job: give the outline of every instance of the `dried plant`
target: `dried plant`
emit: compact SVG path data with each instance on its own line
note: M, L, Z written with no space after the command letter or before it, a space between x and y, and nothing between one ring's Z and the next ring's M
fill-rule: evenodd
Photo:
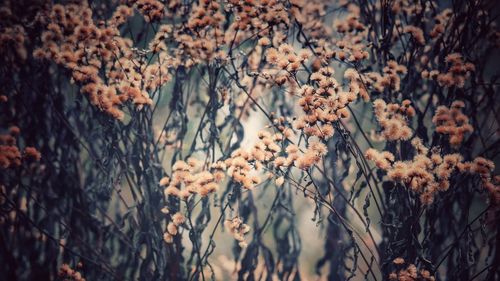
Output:
M500 280L500 199L499 70L496 64L500 55L499 4L491 0L419 1L225 0L173 1L147 0L90 1L4 0L0 6L0 279L10 280L401 280Z

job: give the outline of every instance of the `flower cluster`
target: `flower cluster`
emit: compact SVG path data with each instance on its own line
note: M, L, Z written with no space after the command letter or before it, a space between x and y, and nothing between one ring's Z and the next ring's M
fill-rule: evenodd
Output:
M434 17L434 22L435 24L429 34L431 37L435 39L439 37L445 33L446 27L449 22L451 22L453 15L453 11L449 8L443 10L438 14Z
M412 131L408 124L408 119L415 115L415 111L409 100L404 100L401 105L394 103L390 103L388 104L381 99L378 99L373 102L374 113L382 129L381 136L390 141L403 140L407 140L412 136Z
M387 172L387 176L390 181L402 183L413 191L420 195L420 199L423 204L431 204L437 192L441 191L445 191L449 189L451 176L455 171L477 175L480 177L484 187L490 196L492 204L496 204L500 203L500 177L493 175L495 167L494 162L479 156L470 162L463 161L463 157L457 153L442 155L437 147L430 150L424 146L419 138L412 139L412 145L417 152L413 159L405 161L395 161L395 156L391 153L387 151L380 152L371 148L366 151L365 156L367 159L373 161L378 168Z
M31 147L27 146L29 147L25 147L23 154L23 158L28 160L39 161L41 160L41 154L35 147Z
M328 152L326 145L320 141L310 139L307 147L302 151L296 144L289 144L285 147L283 146L284 142L289 136L279 133L272 134L266 131L261 131L258 133L259 139L249 151L239 149L232 153L230 158L226 159L224 163L227 167L227 173L235 182L239 183L246 189L251 189L257 184L262 181L258 173L263 171L265 166L269 170L274 169L278 172L275 174L268 172L269 177L277 177L275 182L277 186L281 186L284 182L284 178L279 171L282 169L288 169L291 167L296 167L305 171L320 162L322 157ZM290 132L288 129L284 132Z
M387 62L387 65L383 69L383 75L377 72L370 72L365 74L366 78L365 78L367 86L372 86L376 91L380 92L384 92L385 89L396 91L400 91L401 77L407 73L407 68L403 65L398 64L395 60L391 60Z
M436 110L435 114L432 120L436 127L436 132L439 133L449 135L449 143L454 147L458 147L463 141L465 133L470 133L473 131L473 127L469 123L469 118L461 111L465 106L464 101L454 101L450 107L443 106L439 106Z
M219 162L213 164L210 171L202 170L201 164L197 159L190 158L187 163L184 161L180 160L175 163L172 168L172 174L171 178L165 177L160 180L159 184L163 186L167 186L164 190L165 196L174 196L184 200L188 199L191 195L198 194L203 197L218 190L218 185L224 178L225 163Z
M231 157L225 160L225 164L227 167L227 174L236 182L240 184L246 189L251 189L262 180L255 174L255 171L251 162L255 162L257 167L260 162L254 161L256 156L260 159L262 157L266 158L266 153L268 158L269 157L268 153L262 151L261 148L253 150L254 155L242 149L238 149L231 154ZM270 149L265 147L264 149ZM274 146L270 146L274 148Z
M133 3L135 8L137 8L144 17L145 21L147 22L151 22L159 20L163 18L165 14L165 8L164 4L160 1L156 0L133 0L129 3ZM172 1L175 2L177 1Z
M167 225L166 231L164 233L163 238L165 242L169 244L173 242L173 238L179 233L179 229L185 221L185 217L182 213L178 212L171 216L171 220Z
M11 26L0 28L0 51L2 54L2 59L6 59L9 65L17 66L18 63L27 60L27 52L25 42L27 39L25 30L23 26L15 24ZM3 12L8 11L10 12L10 10L3 10Z
M384 151L380 152L372 148L371 148L366 151L365 156L367 159L373 161L376 166L380 169L385 170L392 168L392 164L395 160L395 158L393 154L387 151Z
M89 96L90 103L115 118L121 120L125 117L121 107L127 101L131 101L140 108L145 105L151 105L152 101L148 93L141 87L145 80L149 89L167 81L167 70L153 63L146 68L141 61L136 58L141 55L133 51L131 40L121 37L117 26L126 21L133 13L132 9L126 6L120 6L112 17L107 23L94 23L92 16L92 11L85 2L80 5L73 4L63 5L57 4L53 6L47 19L48 24L41 37L42 47L35 50L33 55L37 58L43 58L51 60L71 71L73 81L81 84L81 92ZM162 71L164 72L162 80L158 74ZM101 77L103 72L106 77ZM156 81L153 77L158 77Z
M217 59L221 60L225 60L227 55L220 47L227 43L223 30L223 26L225 22L225 18L223 14L221 5L215 1L200 0L191 13L186 30L177 26L174 27L174 34L173 38L177 44L176 48L173 52L173 56L178 60L186 63L186 67L203 62L212 62Z
M429 270L423 269L418 270L414 264L409 264L408 266L404 266L405 262L403 258L397 258L392 262L400 269L389 274L388 278L392 281L434 281L435 277L431 274Z
M406 16L412 16L421 14L422 10L424 9L423 5L426 5L427 3L423 4L419 2L414 2L403 0L396 0L391 3L391 9L394 13L399 14L403 14Z
M342 118L346 118L350 116L349 110L347 105L357 99L356 89L352 89L348 92L342 91L338 83L333 76L334 72L332 68L324 67L311 74L310 78L317 86L303 85L300 92L301 96L298 103L306 114L298 117L294 124L295 128L302 131L308 136L315 136L325 140L331 138L334 133L333 123Z
M10 135L0 135L0 168L6 169L12 167L21 166L21 153L16 145L16 141L14 137Z
M116 9L112 16L109 20L108 23L112 26L118 27L119 26L127 22L128 18L132 17L134 13L134 10L130 7L125 5L121 5L116 8Z
M326 14L326 11L328 7L326 2L319 0L314 0L310 1L306 0L290 0L291 5L290 13L293 17L298 22L302 25L302 29L312 38L316 39L325 38L328 33L326 32L328 31L325 25L321 20Z
M475 65L469 62L465 63L461 54L457 53L453 53L446 56L445 61L449 66L446 72L441 72L435 69L430 71L426 70L421 72L422 78L436 80L440 86L447 87L456 87L463 88L466 80L470 77L471 72L475 71Z
M290 23L290 15L286 12L286 8L283 2L276 0L248 1L230 0L228 8L231 11L235 13L235 21L230 25L230 30L255 32L257 30L264 30L274 25L278 25L282 24L288 26ZM242 35L239 39L243 37Z
M500 176L492 176L495 169L495 165L493 161L487 159L482 157L476 157L473 161L467 162L459 163L457 167L461 172L478 175L479 176L484 187L490 195L493 204L500 204Z
M424 34L422 29L418 27L411 25L406 25L403 29L403 33L406 33L411 34L412 37L415 41L417 43L420 45L425 45L426 41L425 40Z
M22 153L20 149L17 145L16 137L20 134L20 130L17 126L13 126L9 128L9 134L0 134L0 168L6 169L21 166L22 160L29 161L40 161L41 158L41 154L36 148L28 146L25 147Z
M323 60L328 61L330 57L334 58L341 61L358 62L369 58L369 49L365 40L364 39L367 35L367 28L360 20L360 10L358 6L351 4L347 4L347 13L345 17L334 20L334 28L339 34L340 39L334 39L334 43L335 48L327 43L329 40L324 40L320 41L320 47L316 48L315 51Z
M275 74L274 81L277 85L282 85L289 80L291 82L290 76L298 71L301 66L312 56L311 51L307 49L303 49L296 53L291 45L287 44L282 44L277 48L271 48L267 49L266 55L266 59L268 63L277 67L279 71ZM258 43L262 45L266 43L266 40L261 38Z
M352 68L348 68L344 73L344 77L348 82L349 90L348 92L360 97L366 102L367 102L371 99L370 98L367 87L368 85L371 81L367 76L358 72L354 69Z
M234 217L233 219L229 219L224 222L225 227L230 233L234 238L235 240L239 241L239 246L243 248L247 248L247 243L245 240L245 236L250 230L250 226L244 223L240 217Z
M296 165L299 169L306 170L310 168L321 160L321 157L327 154L328 150L325 144L321 142L311 141L313 142L310 142L308 147L306 151L301 155L299 155L295 161L295 167ZM292 155L294 155L293 152Z
M334 26L337 32L342 33L347 33L351 32L362 31L366 29L365 25L361 22L359 18L360 16L360 11L358 6L354 5L348 5L348 12L349 12L345 18L336 20L334 23Z
M60 278L65 281L85 281L86 279L82 277L82 274L76 270L71 268L68 264L65 263L61 265L61 266L58 273Z
M402 183L413 191L420 195L420 199L422 203L427 205L432 203L437 192L449 190L451 174L457 169L457 165L463 160L460 154L449 154L442 156L438 150L434 150L429 153L429 149L423 145L420 139L414 138L412 141L412 145L417 152L413 159L405 161L395 161L395 156L391 153L386 151L380 152L371 148L367 150L365 155L367 159L372 161L376 164L378 168L387 172L387 176L390 181Z

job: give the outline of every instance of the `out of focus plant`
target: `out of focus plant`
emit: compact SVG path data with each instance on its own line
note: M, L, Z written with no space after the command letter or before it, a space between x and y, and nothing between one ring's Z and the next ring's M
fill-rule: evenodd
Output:
M0 8L0 263L0 280L312 280L500 280L499 178L495 164L499 158L499 60L498 2L485 0L426 1L214 0L187 1L131 0L110 1L3 1ZM307 263L300 257L311 241L303 235L316 235L323 250ZM316 223L317 229L301 230L304 209Z

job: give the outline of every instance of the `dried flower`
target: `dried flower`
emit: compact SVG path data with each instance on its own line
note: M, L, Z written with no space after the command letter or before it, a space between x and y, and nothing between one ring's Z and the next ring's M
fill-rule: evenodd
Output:
M277 186L281 186L283 185L285 180L283 176L281 176L275 180L277 181L275 182Z
M239 243L240 247L244 248L246 247L245 236L250 230L250 226L247 226L249 225L243 223L242 219L239 217L234 217L233 219L227 220L224 223L225 228L229 230L229 231L233 236L235 240L239 241Z

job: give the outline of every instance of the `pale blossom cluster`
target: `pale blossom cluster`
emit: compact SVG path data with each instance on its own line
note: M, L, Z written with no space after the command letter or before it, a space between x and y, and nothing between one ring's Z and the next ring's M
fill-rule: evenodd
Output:
M321 140L317 140L311 137L306 148L302 149L295 144L288 144L284 149L284 153L282 150L280 156L274 158L272 165L273 166L278 169L283 168L288 168L292 166L296 167L302 170L307 170L321 161L322 157L328 153L328 148ZM277 183L280 183L281 179L277 179Z
M365 156L368 160L373 161L378 168L385 171L389 180L395 182L400 183L420 195L420 199L422 203L427 205L432 203L435 197L438 192L448 190L450 186L450 180L454 172L475 174L479 176L483 184L484 189L488 192L493 204L500 203L500 194L499 177L493 175L495 165L492 161L481 157L477 157L471 162L464 161L462 155L455 153L442 155L439 149L435 147L428 149L419 138L414 138L411 143L417 153L411 160L397 161L394 155L386 150L381 152L371 148L366 151Z
M425 39L423 30L421 28L411 25L407 25L403 27L403 33L407 33L410 34L417 44L421 45L425 45L426 41Z
M369 72L364 75L366 76L365 81L366 85L371 86L378 92L384 92L384 90L400 91L401 85L401 77L407 74L407 69L405 65L399 64L395 60L391 60L387 62L387 65L383 69L383 74L376 72Z
M143 16L146 22L150 22L155 21L162 19L165 15L165 7L162 1L154 0L133 0L129 1L129 3L134 5L134 6ZM168 1L170 2L174 2L175 3L179 1Z
M367 50L367 45L361 42L359 34L354 36L345 36L343 40L338 40L335 44L338 49L332 53L333 57L341 61L347 61L345 62L355 63L360 62L369 58L369 53Z
M207 62L212 62L217 59L220 60L226 60L226 52L220 48L227 43L223 27L225 19L221 5L215 1L200 0L191 13L186 30L180 26L173 26L174 33L172 38L177 44L176 48L172 50L172 56L181 61L186 63L187 68L195 64Z
M310 67L313 72L317 72L321 67L329 65L332 60L336 60L344 62L356 63L369 58L369 50L368 43L365 39L367 34L367 27L359 20L360 12L359 7L346 1L338 4L348 13L335 18L333 25L333 30L328 26L321 22L321 18L325 15L325 9L328 4L323 1L312 1L296 0L292 2L292 6L291 13L300 24L302 30L306 30L310 40L315 42L309 47L314 55ZM287 36L280 31L275 33L271 44L276 47L283 43ZM334 38L332 35L333 31L338 32ZM268 40L264 39L264 42Z
M448 87L453 87L464 88L466 80L470 77L471 73L475 71L475 67L472 63L464 61L463 56L459 53L453 53L446 56L445 61L447 66L446 68L446 72L435 69L429 71L424 69L421 74L422 78L429 79L437 81L440 86L450 88Z
M442 156L438 150L433 150L429 152L428 148L424 146L419 138L413 138L412 145L416 151L415 155L411 160L401 161L395 161L395 156L391 153L386 151L380 152L371 148L366 151L365 155L367 159L373 161L379 169L386 171L388 180L395 182L400 183L414 192L420 195L420 199L422 203L427 205L432 203L436 194L440 191L446 191L450 186L450 178L453 172L457 170L457 166L462 160L461 154L447 154Z
M405 0L396 0L392 2L391 3L391 10L396 14L402 14L406 16L411 16L420 15L424 9L428 11L430 7L431 9L431 4L427 2L421 3L423 2L416 2ZM377 7L381 8L380 7L380 3L377 3Z
M277 49L272 47L266 50L266 59L268 63L277 67L277 69L282 70L277 72L274 78L274 81L276 84L281 86L287 82L292 82L291 77L292 74L297 72L302 66L312 56L311 51L307 49L303 49L296 53L291 45L285 43L280 45ZM259 44L267 43L261 37Z
M159 183L162 186L167 186L164 190L165 196L173 196L181 199L186 200L192 195L197 194L204 197L218 190L219 184L224 178L224 171L226 167L223 162L217 162L212 165L210 170L203 169L201 162L191 157L187 162L180 160L173 165L171 178L167 177L162 178Z
M245 240L245 236L250 230L250 226L242 222L244 221L239 217L235 217L232 219L225 220L224 225L225 227L230 233L234 238L234 239L238 241L241 248L245 248L247 247L247 243Z
M121 25L126 23L128 19L134 15L134 10L130 7L125 5L121 5L117 7L112 16L108 21L108 24L112 26L118 27Z
M229 1L224 6L215 1L199 0L190 13L188 23L171 25L172 35L164 38L175 43L175 48L168 49L172 65L184 65L189 68L200 63L212 63L218 61L223 63L229 59L226 53L227 48L235 46L255 35L255 29L259 29L258 36L264 38L268 35L270 27L290 23L289 14L285 10L282 2L274 0L258 1ZM234 13L234 19L230 24L226 20L226 13ZM273 44L281 42L278 30L274 35Z
M303 170L307 170L320 162L323 156L327 154L328 149L322 141L313 138L309 139L307 146L302 148L295 144L289 142L285 147L284 143L291 137L287 134L292 130L284 130L285 134L279 133L272 134L264 130L258 133L259 140L255 143L253 147L247 150L241 148L233 152L224 162L227 167L227 173L232 180L240 184L244 189L252 189L262 181L261 176L266 170L269 178L276 177L275 182L277 186L283 185L285 178L281 173L293 167ZM271 170L275 170L274 174Z
M483 7L477 9L479 10L475 13L471 13L468 15L469 19L468 21L463 21L457 18L456 14L452 8L445 8L436 15L434 16L433 25L429 33L430 38L441 47L445 47L441 39L451 35L451 30L457 30L462 33L470 21L475 21L479 22L484 20L486 17L490 16L491 12ZM494 47L498 47L500 43L500 32L498 31L497 24L494 23L487 28L483 29L484 34L484 38L488 40ZM456 42L450 42L453 44L446 46L455 48L459 47ZM455 24L450 25L451 21ZM452 28L456 26L456 29Z
M338 39L334 38L332 47L328 43L329 40L320 41L320 47L315 48L315 52L325 61L329 61L330 58L334 58L341 61L345 61L355 63L368 59L370 57L368 44L365 40L367 36L367 28L360 20L360 10L359 6L352 4L346 4L347 12L346 16L337 18L333 21L334 29L339 34Z
M334 133L334 122L350 116L348 105L357 99L360 88L352 86L347 92L342 90L339 84L334 77L334 70L329 67L324 67L313 73L309 76L313 86L309 85L302 86L300 93L301 96L298 102L305 114L298 117L294 124L295 129L299 130L310 137L315 136L321 139L326 140L332 137ZM351 85L356 83L353 77L348 77L351 78Z
M13 126L9 128L9 132L5 134L0 134L0 168L4 169L16 167L20 166L22 163L22 161L40 161L41 157L41 154L35 147L27 146L22 151L17 144L16 136L17 138L20 134L20 130L17 126Z
M59 270L58 274L61 279L61 280L68 281L83 281L87 280L82 276L82 274L75 269L72 269L68 264L64 263L64 265L63 263L59 269Z
M283 2L276 0L247 1L229 0L228 11L235 12L235 19L230 26L230 30L249 32L257 30L266 30L272 25L283 25L288 26L291 20L290 15L286 10L286 8ZM245 34L236 39L238 43L243 37L247 37Z
M400 258L396 258L393 262L397 267L403 267L398 270L390 273L388 279L392 281L435 281L435 277L431 273L429 270L423 269L418 269L416 265L410 264L407 266L403 266L405 263L404 259Z
M20 15L10 1L3 1L0 7L0 52L1 56L0 60L4 66L12 68L11 70L15 71L26 62L28 55L27 45L31 42L26 28L25 22L35 20L32 24L36 24L37 19L27 19L28 15L23 13Z
M342 33L358 32L362 31L366 29L365 25L360 21L360 10L359 6L352 4L348 4L347 9L348 13L345 18L338 19L334 21L334 27L337 32Z
M261 179L260 175L264 169L264 167L274 165L275 167L290 166L295 159L282 157L282 144L286 139L290 138L292 133L290 129L284 128L283 133L278 133L272 134L265 130L258 131L258 136L259 140L249 149L247 150L240 148L233 152L224 162L227 167L227 173L232 180L240 184L246 189L251 189L256 185L260 183Z
M275 153L279 151L279 147L274 142L263 146L255 144L254 149L249 152L242 149L238 149L231 154L231 157L225 160L225 164L227 165L227 173L231 179L246 189L251 189L256 185L260 183L261 179L256 171L262 169L262 161L270 161L273 156L273 151Z
M11 26L4 27L0 27L0 53L2 53L2 58L8 61L9 65L16 66L27 59L27 52L25 44L27 37L24 27L20 25L16 24ZM10 13L10 10L5 8L1 11L5 13ZM0 17L7 16L0 13Z
M447 9L444 9L438 14L434 17L434 23L435 23L429 34L431 38L435 39L441 36L445 33L447 25L452 19L453 15L453 10L449 8L445 8Z
M21 153L15 142L15 138L10 135L0 135L0 168L6 169L12 167L21 166Z
M495 169L495 163L492 161L483 157L476 157L471 161L460 163L458 165L458 169L462 172L471 174L478 175L482 182L483 186L489 194L493 204L500 204L500 176L493 174Z
M303 170L307 170L316 164L320 162L322 157L328 153L328 148L324 143L317 141L311 141L308 146L306 151L298 156L294 163L296 167Z
M132 7L124 6L119 6L111 18L106 22L93 22L92 11L85 1L81 4L54 5L46 19L46 30L41 34L42 47L35 50L33 54L36 58L51 60L71 71L72 80L81 86L81 92L88 96L91 104L119 120L123 120L125 115L122 108L127 101L131 101L139 109L146 105L151 105L152 101L147 91L168 81L167 69L155 63L147 64L140 59L141 53L133 49L131 40L120 36L119 25L124 23L133 13ZM163 71L163 75L157 74Z
M149 43L149 51L153 54L157 54L159 66L157 68L162 67L161 72L157 71L154 77L164 76L168 77L168 69L183 66L189 69L197 64L204 63L212 63L216 60L226 60L227 56L223 48L226 43L226 38L223 29L223 25L225 21L222 8L218 2L201 0L195 5L189 16L187 24L165 23L159 26L155 33L154 38ZM175 17L175 11L179 9L180 1L172 1L168 4L170 8L165 10L167 14L173 11L171 17Z
M378 122L382 129L381 134L382 137L389 141L408 140L412 135L412 130L409 126L409 119L415 115L415 109L411 106L411 102L408 100L404 100L401 104L393 103L388 104L381 99L376 99L373 103L374 114Z
M40 161L41 159L41 153L34 147L32 147L28 146L24 148L23 155L23 159L31 160L36 161Z
M436 110L435 114L432 119L432 121L436 127L435 132L442 134L449 135L449 142L453 147L457 147L462 144L465 134L473 132L473 127L470 125L468 116L463 113L462 110L465 106L465 103L462 101L454 101L449 108L445 106L439 106Z
M179 234L180 227L184 224L184 223L186 219L184 215L180 212L177 212L170 217L170 221L167 224L166 230L164 233L163 238L165 242L169 244L173 242L174 235L175 236Z
M373 80L366 75L359 72L352 68L348 68L344 73L344 77L348 82L349 92L361 97L367 103L370 99L370 98L367 86L372 85Z
M302 25L302 29L306 31L311 38L318 39L326 37L329 31L321 19L326 15L326 10L329 6L324 1L318 0L291 0L290 3L292 4L290 12L294 19Z

